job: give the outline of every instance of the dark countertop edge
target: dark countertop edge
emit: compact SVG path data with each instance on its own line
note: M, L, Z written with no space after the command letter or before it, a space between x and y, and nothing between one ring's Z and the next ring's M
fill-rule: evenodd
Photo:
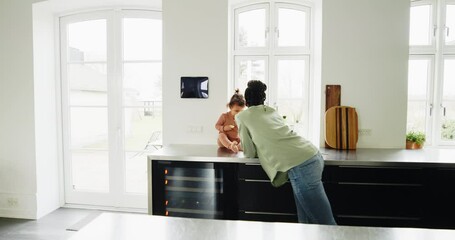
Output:
M416 150L394 149L368 149L346 150L341 150L322 148L320 150L325 160L325 164L329 166L362 166L369 167L397 167L420 168L426 167L439 168L455 168L455 149L445 149L441 150L437 149ZM165 146L163 149L148 156L148 160L175 161L210 162L219 163L232 163L259 164L259 159L255 158L248 158L244 157L243 153L235 153L221 149L214 145L188 145L179 144Z

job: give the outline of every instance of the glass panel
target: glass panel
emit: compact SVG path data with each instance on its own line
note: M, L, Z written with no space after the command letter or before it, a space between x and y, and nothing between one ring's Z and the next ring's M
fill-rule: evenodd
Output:
M453 102L445 102L444 105L446 109L446 114L443 120L441 132L441 136L442 140L447 141L455 141L455 101L451 101Z
M106 21L104 18L99 20L93 20L74 23L68 25L68 57L69 61L106 61L106 50L107 46L106 35Z
M264 47L266 44L266 39L265 35L266 31L266 13L265 9L256 9L258 10L253 10L240 13L238 17L239 24L238 35L238 41L240 47Z
M125 172L126 170L125 176L126 192L130 193L134 193L147 194L147 155L142 152L127 152L125 155L126 162L125 163Z
M162 63L125 63L124 67L123 96L124 106L143 106L151 102L161 101L162 97Z
M236 88L239 88L241 93L243 93L246 88L248 81L253 80L260 80L264 82L265 82L265 60L243 60L239 62L239 75L237 80L237 84Z
M447 5L446 8L446 25L448 28L448 29L446 33L446 37L445 41L446 45L455 45L455 5Z
M277 100L278 110L281 115L286 116L285 118L288 123L299 123L302 117L304 106L306 69L305 60L278 60L278 73L277 77L278 83L278 95Z
M305 46L306 34L307 31L306 26L306 14L304 11L284 8L280 8L278 11L279 17L279 26L278 24L279 31L278 42L278 46Z
M125 128L125 149L128 151L149 151L154 150L160 147L162 143L162 136L161 132L162 128L161 101L154 106L152 105L148 108L128 108L124 109Z
M74 151L74 149L71 153L71 160L72 178L73 188L76 190L84 190L100 192L109 192L109 174L108 151L90 151L80 150Z
M444 59L444 67L443 98L443 105L446 109L443 109L443 114L441 134L442 140L451 141L455 141L455 59Z
M68 75L70 105L95 106L107 106L107 79L106 64L68 64Z
M445 59L444 62L444 72L443 93L443 99L446 100L455 100L455 59Z
M413 99L417 98L422 100L427 98L427 90L428 80L429 74L430 60L424 59L419 59L417 60L409 60L408 75L408 97Z
M426 59L413 59L409 60L408 71L408 101L407 124L407 132L412 131L418 131L425 132L426 126L427 88L428 84L428 80L430 68L430 60Z
M426 101L408 101L407 123L407 132L414 131L416 131L425 132L426 128Z
M430 25L431 21L430 17L431 17L431 5L422 5L418 6L411 7L410 18L410 45L430 45L431 43L430 39L432 28Z
M162 60L162 21L158 19L127 18L123 19L124 55L124 60Z
M108 119L107 108L72 107L70 110L70 132L71 136L70 140L72 149L78 148L91 149L108 149Z

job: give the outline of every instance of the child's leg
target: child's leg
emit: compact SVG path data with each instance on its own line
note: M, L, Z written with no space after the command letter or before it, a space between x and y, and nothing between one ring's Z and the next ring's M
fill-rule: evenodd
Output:
M232 143L228 138L226 134L224 133L219 133L218 141L218 145L221 147L223 146L229 149L230 149L230 147Z

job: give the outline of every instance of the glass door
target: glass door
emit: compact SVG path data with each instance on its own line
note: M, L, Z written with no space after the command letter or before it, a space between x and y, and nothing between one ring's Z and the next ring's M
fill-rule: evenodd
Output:
M62 111L65 178L65 203L104 206L120 208L138 208L145 209L147 205L146 191L147 179L146 156L161 147L162 125L161 62L162 34L160 13L151 11L112 10L80 14L62 17L60 22L61 38Z

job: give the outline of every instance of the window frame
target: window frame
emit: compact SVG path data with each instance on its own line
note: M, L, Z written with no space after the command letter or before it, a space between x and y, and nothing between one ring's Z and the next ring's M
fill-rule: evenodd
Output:
M431 34L427 37L430 37L430 44L421 46L419 45L410 45L410 54L412 53L427 54L435 54L436 50L437 40L436 42L436 37L439 31L437 25L438 21L437 16L437 7L436 0L412 0L410 8L411 7L421 6L426 5L430 5L431 9L430 12L430 24L429 22L430 27L433 26L433 34L429 33Z
M272 40L273 48L272 48L275 52L275 54L285 54L289 55L296 54L311 54L310 50L312 46L311 40L312 34L311 25L312 19L311 12L311 8L307 6L299 4L293 3L289 3L279 2L274 4L273 18L276 19L276 25L274 29L273 33L275 37ZM305 46L278 46L279 31L278 27L280 18L279 17L279 10L280 8L296 10L300 11L305 12L305 28L307 31L305 35Z
M440 0L442 1L441 18L441 22L442 20L441 26L443 26L441 29L441 41L443 45L444 53L445 54L455 54L455 44L451 45L446 45L446 41L447 33L451 34L455 34L455 29L450 29L447 27L446 29L446 19L447 9L447 5L453 5L455 8L455 0Z
M270 3L257 3L249 4L244 7L241 7L234 9L234 51L238 54L256 54L261 51L264 55L267 53L270 46L270 16L271 15L267 14L270 10ZM264 9L266 14L265 15L265 43L265 47L240 47L239 39L238 35L239 31L239 15L242 13L259 9Z
M305 74L304 85L307 89L305 92L306 97L302 117L298 127L303 130L303 134L306 138L311 139L319 133L309 131L310 127L315 124L314 119L311 118L309 112L316 109L310 105L316 101L309 87L314 87L313 52L314 38L313 40L314 26L313 3L308 1L294 1L290 0L286 1L259 1L234 5L231 10L233 23L231 40L233 38L231 55L231 62L233 65L230 71L233 75L229 85L237 86L238 67L239 59L260 58L268 58L268 67L265 81L268 86L267 92L267 96L265 104L276 108L278 91L276 78L278 73L278 61L282 59L305 59L306 66L308 71ZM257 9L258 6L264 6L268 5L268 29L274 29L269 31L268 49L260 48L237 48L238 35L238 14L247 11ZM306 46L302 47L298 46L282 47L277 46L278 41L275 27L278 27L278 12L280 8L293 9L306 12L306 21L305 25L306 31ZM229 93L233 93L232 89Z
M444 60L448 58L455 59L455 45L451 46L445 44L446 30L445 26L446 16L446 4L455 4L455 0L411 0L410 7L430 4L432 7L432 19L434 26L433 44L426 46L409 46L409 60L414 59L423 58L432 59L431 70L431 75L428 79L430 82L427 91L431 91L427 97L428 101L426 112L426 145L433 147L455 147L455 141L445 141L441 139L443 116L443 105L444 101L443 97L444 79ZM409 101L409 94L408 96L408 103Z
M434 100L435 94L434 96L434 92L435 60L435 56L433 55L417 54L413 54L409 56L409 61L414 60L429 60L428 67L428 71L426 92L426 96L427 96L425 100L419 99L410 98L408 93L407 103L411 102L409 101L418 102L425 101L426 108L425 109L425 131L427 136L431 136L432 136L433 130L432 126L433 126L434 119L433 115L435 114ZM432 145L433 140L431 137L427 137L426 145Z

